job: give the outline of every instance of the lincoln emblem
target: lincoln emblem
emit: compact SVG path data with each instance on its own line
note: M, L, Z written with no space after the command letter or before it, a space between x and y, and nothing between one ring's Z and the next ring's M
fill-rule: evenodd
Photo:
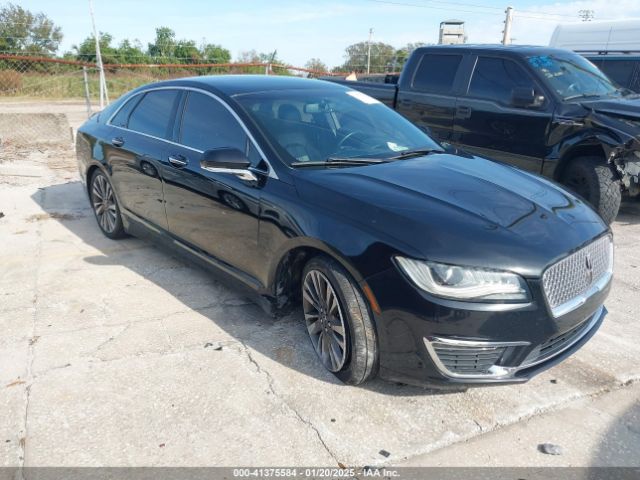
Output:
M585 258L586 275L586 279L588 284L591 284L593 280L593 268L591 256L588 253Z

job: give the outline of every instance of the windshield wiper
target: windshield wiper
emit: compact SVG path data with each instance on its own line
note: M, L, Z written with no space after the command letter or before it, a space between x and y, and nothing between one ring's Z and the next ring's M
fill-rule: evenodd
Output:
M365 165L385 163L389 160L377 158L366 158L362 157L358 158L338 157L330 157L323 161L300 161L292 163L289 165L295 168L302 167L331 166L344 166Z
M585 93L581 93L583 94L578 94L567 97L564 98L565 101L580 98L594 98L603 96L605 94Z
M418 148L404 151L395 156L389 157L390 159L395 160L404 159L412 157L423 156L434 153L443 153L444 150L436 148L431 148L427 147L425 148Z

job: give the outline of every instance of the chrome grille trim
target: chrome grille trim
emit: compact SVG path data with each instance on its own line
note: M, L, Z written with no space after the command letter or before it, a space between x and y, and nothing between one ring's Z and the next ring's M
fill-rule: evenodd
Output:
M508 347L520 347L530 345L527 341L505 342L497 342L455 339L456 338L429 337L424 339L424 343L431 358L440 372L444 375L452 378L467 379L496 378L507 378L515 374L516 368L496 365Z
M514 366L503 366L495 364L487 368L483 367L483 372L477 371L452 371L446 353L442 359L438 356L445 351L462 350L466 348L478 352L483 350L487 353L493 351L500 350L502 355L507 347L524 347L531 344L527 342L497 342L455 339L431 336L423 339L428 353L433 362L442 375L455 379L466 379L470 381L483 379L506 380L514 378L518 372L548 361L569 349L579 342L595 328L598 323L602 321L607 312L603 304L596 311L580 324L567 332L556 336L534 349L521 364ZM558 338L563 336L568 337L560 344L554 344L551 350L543 354L535 355L545 346L554 342Z
M554 318L559 317L577 308L583 304L592 296L606 287L611 279L613 264L613 244L611 235L607 235L598 239L547 268L543 273L542 282L544 293Z

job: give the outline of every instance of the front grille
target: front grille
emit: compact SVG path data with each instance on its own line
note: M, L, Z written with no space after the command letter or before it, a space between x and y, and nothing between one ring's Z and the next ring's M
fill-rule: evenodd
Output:
M439 344L434 342L432 344L438 358L444 367L450 372L457 374L475 374L479 375L488 374L491 367L495 365L501 357L507 347L461 347L444 344Z
M542 278L543 288L548 302L555 316L557 312L566 313L562 307L573 302L573 301L586 293L599 282L611 274L613 261L613 246L611 236L607 235L595 241L551 266L545 271Z
M554 356L578 340L592 324L593 317L590 317L585 321L564 333L556 335L534 349L526 358L521 365L521 369L536 364Z

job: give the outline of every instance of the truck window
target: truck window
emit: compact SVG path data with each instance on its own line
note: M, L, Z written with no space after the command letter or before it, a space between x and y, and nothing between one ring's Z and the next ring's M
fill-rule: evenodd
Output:
M535 91L535 84L524 69L514 62L507 59L491 57L479 57L476 64L469 87L468 94L471 96L494 101L507 105L509 105L511 101L512 90L517 87L532 87Z
M431 93L447 94L452 91L455 77L462 59L462 55L450 55L426 54L422 58L414 76L412 84L413 89Z
M598 66L606 75L618 85L624 87L629 88L632 83L632 77L638 60L619 60L617 59L613 60L603 59Z

